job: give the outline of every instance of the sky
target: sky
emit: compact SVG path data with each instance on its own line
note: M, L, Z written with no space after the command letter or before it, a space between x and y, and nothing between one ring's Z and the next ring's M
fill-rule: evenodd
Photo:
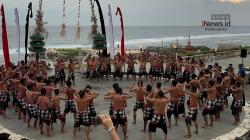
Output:
M101 4L106 25L108 25L108 4L111 4L112 11L114 23L115 27L120 25L120 18L114 14L118 5L121 9L124 17L124 25L127 26L200 26L202 20L208 20L211 14L231 14L231 19L232 25L250 25L250 16L249 18L250 10L250 0L99 0ZM50 25L60 25L64 20L68 26L75 26L77 23L77 14L78 0L66 0L66 16L63 20L62 15L62 6L63 0L43 0L44 20ZM27 6L30 1L33 3L33 12L38 9L39 0L4 0L0 0L0 4L4 4L5 7L6 19L8 25L14 25L14 9L18 7L20 19L21 24L24 25L27 12ZM80 22L81 26L90 26L90 9L89 0L81 0L81 13ZM97 7L96 9L96 14L99 18ZM34 24L34 17L31 21L31 24Z

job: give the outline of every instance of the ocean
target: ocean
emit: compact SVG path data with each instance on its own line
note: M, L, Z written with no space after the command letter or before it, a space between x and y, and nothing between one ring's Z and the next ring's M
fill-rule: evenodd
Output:
M191 36L191 41L193 45L205 45L212 48L216 48L220 44L233 44L250 45L250 26L236 26L230 27L225 31L205 31L202 27L198 26L131 26L129 27L125 27L125 47L129 49L130 48L138 48L140 47L145 48L149 46L162 46L162 40L164 46L168 46L178 40L180 44L185 45L188 39L189 31ZM60 48L81 47L90 48L92 43L90 39L89 40L90 27L81 27L81 37L79 41L75 40L76 27L66 27L67 37L63 39L59 37L60 27L58 26L45 26L45 27L49 33L48 37L46 41L46 48ZM8 37L10 57L13 62L17 61L16 54L16 26L7 26ZM120 27L114 27L115 41L116 44L119 44L121 38L121 34ZM21 52L23 58L24 48L25 28L21 25ZM3 61L2 43L0 43L0 65ZM109 38L108 27L106 28L107 36L107 41ZM29 32L32 33L35 27L31 27ZM0 35L2 32L0 27L0 29ZM0 38L0 42L2 42L2 38Z

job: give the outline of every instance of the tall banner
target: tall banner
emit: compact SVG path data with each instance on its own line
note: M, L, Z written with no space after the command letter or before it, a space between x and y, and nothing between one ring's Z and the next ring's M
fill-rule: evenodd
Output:
M122 34L121 41L121 56L124 61L125 61L125 45L124 40L125 42L124 35L124 29L123 18L121 10L118 6L117 8L116 15L120 14L118 15L120 15L121 27Z
M3 3L1 7L2 23L2 38L3 54L4 54L5 66L8 67L10 66L10 59L9 55L8 42L7 32L6 25L5 16Z
M16 38L17 52L18 56L16 57L18 58L17 61L17 62L20 61L20 30L19 17L18 10L19 9L15 8L15 16L16 30Z
M110 45L110 56L113 60L115 55L114 39L114 32L113 23L112 16L111 7L109 3L108 7L109 11L108 13L109 19L110 29L109 27L110 35L110 43L109 41Z

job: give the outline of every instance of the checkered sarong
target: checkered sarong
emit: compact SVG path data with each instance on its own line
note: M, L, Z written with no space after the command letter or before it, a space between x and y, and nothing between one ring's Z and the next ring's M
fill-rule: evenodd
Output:
M164 120L166 123L166 119L165 115L162 115L154 114L151 120L151 123L156 124L157 124L161 121L159 120Z
M143 109L145 104L143 100L137 100L135 105L134 106L134 110Z
M37 117L38 115L38 110L35 104L31 104L27 103L27 109L29 114L33 117Z
M224 88L223 94L226 96L230 96L231 92L230 88L226 88L225 90Z
M7 102L9 97L8 94L9 93L0 93L0 101L3 102Z
M26 110L24 109L28 109L27 108L26 100L23 98L19 98L18 101L20 105L21 109Z
M89 124L90 120L89 119L88 112L86 111L82 111L84 112L76 112L75 118L74 122L75 120L75 124L77 122L80 122L84 124Z
M218 107L223 105L224 104L224 100L223 97L217 97L215 100L215 106L217 106Z
M207 100L207 103L205 108L209 110L213 110L215 106L215 102L216 104L215 100Z
M235 100L233 104L233 107L236 108L241 108L244 102L242 101L244 100Z
M168 105L168 111L174 111L174 110L177 105L177 103L172 103L171 101Z
M143 116L144 114L143 118L144 116L144 119L151 119L153 116L154 110L153 106L148 106L146 105L144 109Z
M177 71L176 74L176 79L178 79L182 77L183 77L182 71Z
M187 118L191 118L189 119L195 118L198 112L197 108L193 107L191 107L188 112L187 114Z
M51 114L49 110L39 110L39 119L42 120L51 120Z
M180 105L186 104L185 103L185 96L183 96L179 98L178 103Z
M115 119L119 118L124 119L126 119L127 118L125 110L121 110L117 111L113 111L113 115L112 118Z
M65 103L65 110L71 110L69 111L74 112L76 109L75 101L73 100L66 100Z
M53 108L55 109L51 109L51 113L53 117L59 117L61 114L60 108Z

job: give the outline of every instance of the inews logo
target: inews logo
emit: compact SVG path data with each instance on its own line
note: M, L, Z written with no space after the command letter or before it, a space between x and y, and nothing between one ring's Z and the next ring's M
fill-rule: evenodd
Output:
M231 28L231 18L230 14L212 14L210 19L208 20L202 20L202 28L204 28L204 30L209 31L226 31L230 26Z

